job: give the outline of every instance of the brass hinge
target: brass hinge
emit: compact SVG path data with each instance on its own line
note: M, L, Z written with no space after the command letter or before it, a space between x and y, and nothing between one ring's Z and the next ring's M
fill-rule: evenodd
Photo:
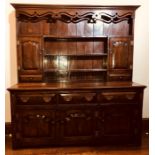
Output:
M130 43L131 46L135 45L134 44L133 40L131 40Z
M21 44L20 43L19 39L18 41L17 39L17 45Z

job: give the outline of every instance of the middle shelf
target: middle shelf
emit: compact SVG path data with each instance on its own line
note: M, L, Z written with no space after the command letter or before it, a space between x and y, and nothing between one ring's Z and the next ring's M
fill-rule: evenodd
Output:
M100 72L107 71L107 69L73 69L65 70L51 69L47 69L43 71L46 72Z
M75 56L73 55L82 56L95 56L106 55L107 53L107 46L108 38L106 37L65 37L59 38L61 37L44 36L43 40L44 43L44 47L43 52L44 50L44 55L52 56L53 55L60 55Z

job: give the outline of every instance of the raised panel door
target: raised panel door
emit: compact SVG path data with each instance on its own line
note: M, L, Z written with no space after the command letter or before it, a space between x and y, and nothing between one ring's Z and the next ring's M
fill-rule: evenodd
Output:
M16 116L16 125L14 126L16 131L15 134L14 136L13 134L13 138L17 140L15 142L16 146L14 147L17 147L22 146L20 147L27 146L40 146L40 145L44 146L51 144L55 142L55 134L56 130L55 123L55 113L54 111L46 110L26 110L22 109L24 110L20 110L15 114Z
M110 65L110 69L129 69L130 65L130 57L131 53L130 48L130 42L129 38L111 38L110 41Z
M60 124L61 122L61 133L60 131L61 139L61 143L64 144L73 144L71 145L78 144L92 144L93 142L95 126L94 125L94 112L92 109L94 108L89 108L85 109L80 107L81 108L70 108L72 107L65 109L59 113L59 115L61 119Z
M18 67L19 77L20 81L36 80L37 81L41 80L42 76L42 55L41 46L41 42L40 38L34 37L23 37L19 39L18 46Z
M125 105L119 104L121 105L115 105L103 106L99 109L97 119L97 126L98 138L99 142L103 141L101 142L108 144L108 143L112 144L126 144L126 143L130 144L136 142L136 133L139 129L137 126L137 116L138 114L136 108L132 105Z
M114 38L110 38L109 43L109 70L108 74L110 82L111 81L118 81L123 80L127 81L131 80L132 76L132 63L133 51L132 53L133 47L133 42L130 37L112 37Z

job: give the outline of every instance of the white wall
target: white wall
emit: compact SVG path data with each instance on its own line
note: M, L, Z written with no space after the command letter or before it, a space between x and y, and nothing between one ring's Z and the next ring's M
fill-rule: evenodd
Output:
M148 0L103 0L73 0L56 0L58 1L46 0L7 0L6 3L6 57L6 88L10 87L12 85L17 83L17 79L16 52L16 44L15 17L15 13L14 8L9 4L12 3L24 3L45 4L78 4L99 5L141 5L141 6L136 12L135 30L134 51L134 56L133 81L147 86L144 93L144 97L143 116L145 118L149 117L149 105L148 88L149 80L148 82L149 77L148 68L149 67L148 63L149 59L148 57L149 53L148 40L149 35L148 32ZM10 109L9 94L6 90L6 95L5 93L6 99L5 114L6 118L5 121L7 122L11 122Z

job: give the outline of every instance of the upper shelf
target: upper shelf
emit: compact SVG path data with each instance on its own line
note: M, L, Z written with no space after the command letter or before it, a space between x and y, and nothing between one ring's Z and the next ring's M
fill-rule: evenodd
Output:
M61 40L59 41L63 40L61 41L66 40L76 40L74 41L83 40L92 40L90 41L95 40L100 40L109 38L106 36L88 36L90 37L82 36L64 36L62 37L58 36L58 37L51 35L43 35L43 37L46 41L46 39L49 40Z
M44 56L53 56L51 57L59 56L72 57L92 57L92 56L96 57L107 56L107 53L94 53L90 54L44 54Z

